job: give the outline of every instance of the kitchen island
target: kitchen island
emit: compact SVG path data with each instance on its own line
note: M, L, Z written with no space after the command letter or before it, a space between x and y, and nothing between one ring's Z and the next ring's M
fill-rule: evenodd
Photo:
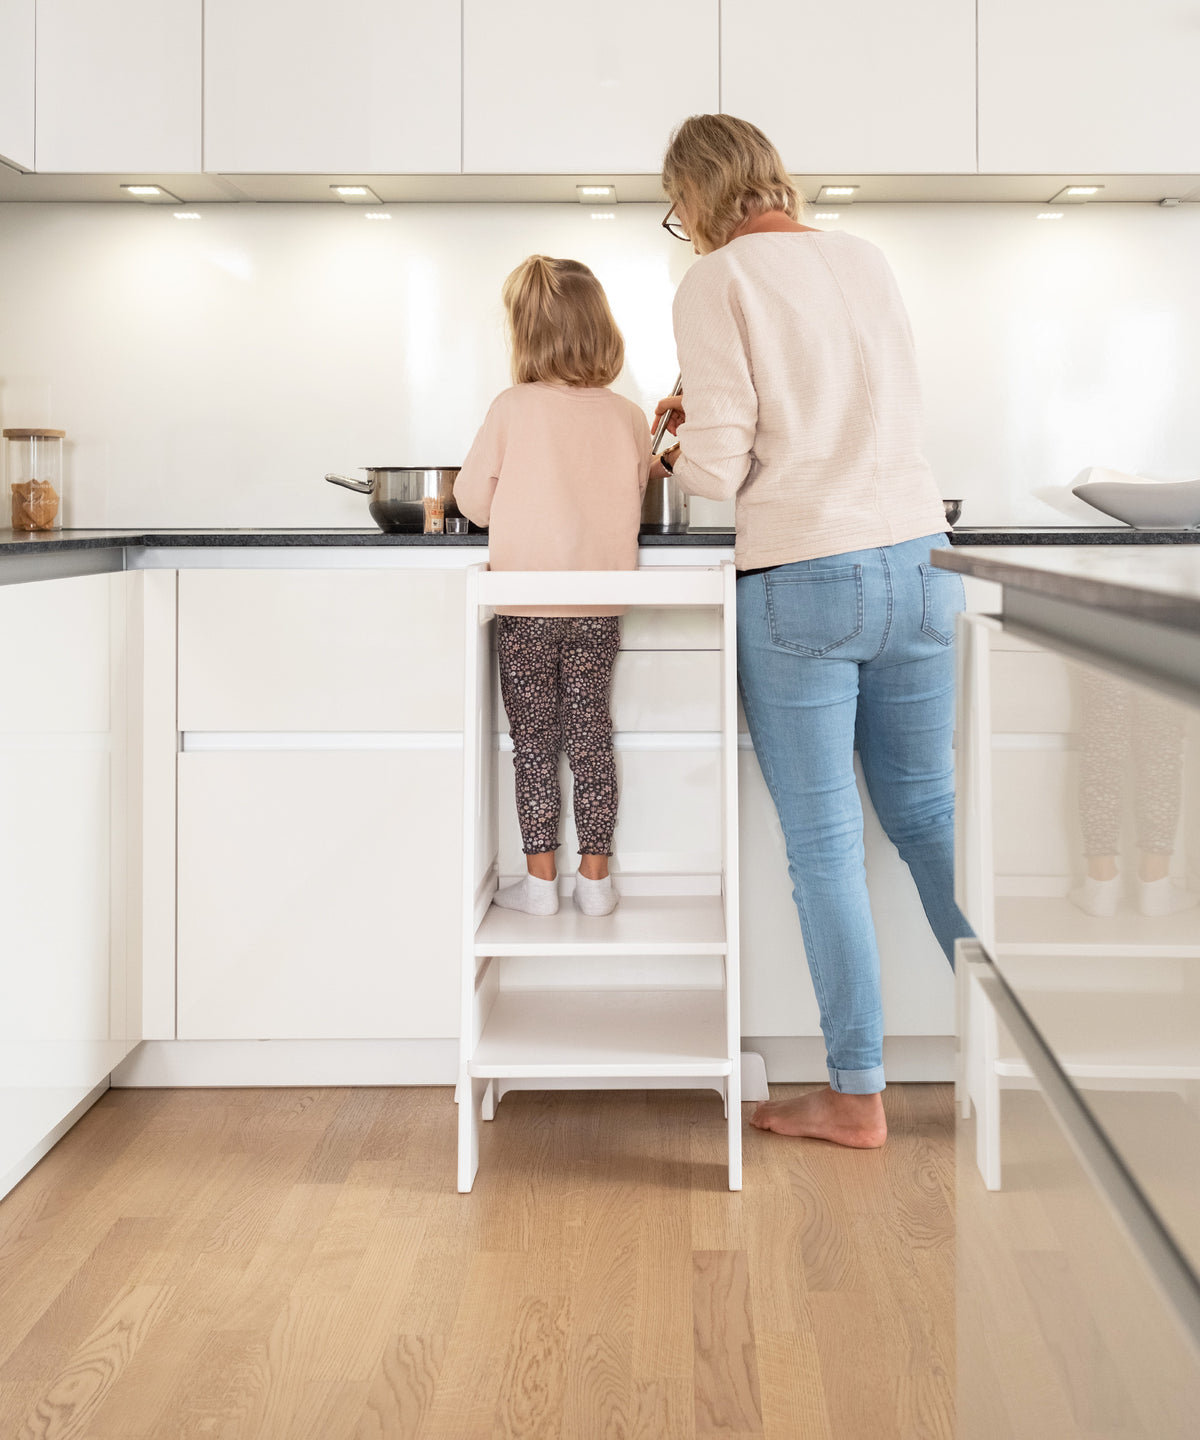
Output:
M0 1165L12 1178L107 1084L170 1084L451 1083L456 1066L464 587L467 568L486 559L486 537L386 536L376 531L100 531L0 536L0 612L10 644L0 728L5 822L4 905L12 937L3 958L10 982L4 1107L14 1118ZM719 648L713 615L648 610L628 617L613 695L623 793L616 871L717 873L717 818L706 800L718 763ZM777 821L743 724L739 744L743 1035L777 1080L824 1078L823 1048ZM867 809L867 869L881 942L889 1072L897 1079L947 1079L953 1067L954 997L949 971L928 930L910 877ZM717 565L732 558L732 534L711 530L644 539L642 565ZM520 868L504 713L499 708L501 870ZM1196 533L1113 530L1113 543L1179 544ZM1020 532L1024 550L1042 555L1071 534ZM974 610L994 609L995 591L981 581L969 598ZM953 538L988 546L1001 531L959 531ZM562 868L572 869L568 806ZM654 984L654 959L636 971Z
M961 1026L958 1214L959 1432L961 1436L1127 1434L1174 1440L1193 1434L1200 1397L1200 775L1200 550L1180 548L1167 554L1086 546L1063 551L1009 547L939 553L935 563L1000 588L997 616L967 615L961 624L957 885L961 904L979 939L960 943L958 974ZM1040 1332L1044 1348L1022 1343Z

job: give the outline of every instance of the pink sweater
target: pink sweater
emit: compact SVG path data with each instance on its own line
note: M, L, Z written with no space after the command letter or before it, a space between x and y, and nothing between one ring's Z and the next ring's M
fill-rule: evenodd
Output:
M501 393L493 403L455 481L454 496L461 512L476 524L489 527L489 562L493 570L636 570L641 503L649 472L650 432L646 418L634 403L604 387L585 388L536 382L517 385ZM515 606L500 613L563 616L621 614L623 607Z

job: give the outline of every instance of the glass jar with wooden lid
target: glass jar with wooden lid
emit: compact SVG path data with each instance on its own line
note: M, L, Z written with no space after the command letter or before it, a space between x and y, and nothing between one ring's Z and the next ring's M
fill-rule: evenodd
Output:
M44 428L9 428L2 431L7 450L6 472L11 496L11 528L20 531L39 531L56 530L62 527L63 501L63 441L66 431Z

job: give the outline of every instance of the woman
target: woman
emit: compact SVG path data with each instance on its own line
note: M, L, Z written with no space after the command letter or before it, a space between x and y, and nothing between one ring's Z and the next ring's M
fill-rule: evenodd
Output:
M671 469L686 492L720 500L737 496L738 679L751 736L786 837L790 874L827 1048L830 1088L758 1107L751 1121L760 1128L870 1149L886 1141L879 962L865 879L861 811L852 764L856 746L878 818L913 873L931 927L951 962L955 938L972 933L953 901L953 626L964 601L959 577L931 566L930 551L946 545L943 502L920 446L920 398L911 329L894 279L881 251L862 239L798 223L800 199L775 148L756 127L728 115L701 115L686 120L672 136L661 177L674 211L664 222L702 257L686 274L675 297L674 319L683 395L661 402L679 442L656 460L652 475Z

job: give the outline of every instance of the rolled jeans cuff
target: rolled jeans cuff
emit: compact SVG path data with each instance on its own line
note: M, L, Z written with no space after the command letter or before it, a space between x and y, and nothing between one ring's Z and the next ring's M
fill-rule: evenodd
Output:
M864 1070L839 1070L827 1065L831 1088L836 1092L850 1094L870 1094L881 1092L886 1086L884 1070L883 1065Z

